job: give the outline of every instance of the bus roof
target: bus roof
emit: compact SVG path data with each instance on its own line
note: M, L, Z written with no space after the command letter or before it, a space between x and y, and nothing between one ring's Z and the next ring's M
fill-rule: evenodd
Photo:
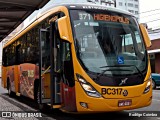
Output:
M60 4L55 4L51 5L48 7L44 9L43 7L41 10L34 19L35 20L31 20L33 21L26 26L26 27L21 30L6 43L3 48L4 48L10 44L10 43L14 42L14 39L23 31L35 21L37 20L44 15L49 11L55 7L62 6L66 7L68 9L82 9L80 10L84 9L85 11L85 9L89 10L87 9L96 10L105 10L119 13L129 15L134 16L134 15L127 11L115 8L108 7L100 5L93 4L89 3L85 4L87 3L83 4L85 3L79 4L71 4L64 3Z
M114 12L117 12L123 14L134 16L133 14L125 10L120 9L116 8L108 7L103 5L99 5L90 3L84 3L86 4L82 3L81 4L79 3L75 4L77 3L71 4L66 3L62 3L60 4L55 4L51 5L47 8L42 10L39 15L41 16L42 15L47 11L53 8L53 7L64 6L68 8L69 9L82 9L80 10L84 9L85 11L85 9L98 10L106 10Z

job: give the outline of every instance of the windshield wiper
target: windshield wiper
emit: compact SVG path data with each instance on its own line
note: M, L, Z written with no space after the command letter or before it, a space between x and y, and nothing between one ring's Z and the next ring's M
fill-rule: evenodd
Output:
M142 78L144 79L144 77L143 73L139 70L137 66L133 65L116 65L112 66L103 66L99 68L113 67L131 67L132 66L136 68L138 72L139 73L140 73ZM117 69L111 69L113 70L109 69L104 70L102 73L101 72L98 76L97 74L96 80L98 80L100 76L102 76L105 72L110 71L115 71L119 70L124 71L133 71L131 70Z
M112 66L103 66L99 68L112 67L131 67L132 66L136 68L139 73L140 73L143 79L145 78L143 74L139 69L137 66L133 65L116 65Z
M100 76L102 76L105 72L110 71L133 71L131 70L126 70L122 69L118 68L120 69L107 69L103 71L103 72L98 75L97 74L96 80L98 80ZM117 67L115 66L104 66L107 67ZM101 68L101 67L100 66L100 68Z

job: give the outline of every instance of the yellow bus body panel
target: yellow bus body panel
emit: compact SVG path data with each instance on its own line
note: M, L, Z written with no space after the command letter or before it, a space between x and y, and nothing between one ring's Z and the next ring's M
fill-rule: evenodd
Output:
M152 89L147 94L143 94L143 92L141 96L134 97L118 98L95 98L87 96L86 94L82 89L78 82L76 82L76 92L78 95L76 96L77 108L78 112L101 112L118 111L125 110L134 109L147 106L151 104ZM131 106L119 107L118 106L118 101L121 100L132 100L132 104ZM125 89L126 89L130 88L129 93L133 92L136 89L140 89L144 88L144 84L140 85L142 86L136 86L131 88L129 87L125 87ZM81 102L87 103L88 107L89 108L85 108L80 105L80 101ZM117 87L112 87L115 88Z
M50 73L46 73L43 75L41 76L45 78L43 82L44 90L43 90L45 98L50 98Z
M19 74L18 65L15 65L14 68L14 75L15 89L15 93L19 92Z

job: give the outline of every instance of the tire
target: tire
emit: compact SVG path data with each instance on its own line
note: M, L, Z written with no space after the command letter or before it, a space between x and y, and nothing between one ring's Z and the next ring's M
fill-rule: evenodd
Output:
M39 110L43 112L46 112L47 111L46 108L47 105L43 103L40 103L40 86L37 86L39 87L35 90L37 90L36 95L36 101L38 105Z
M156 89L156 85L154 80L152 80L152 89Z

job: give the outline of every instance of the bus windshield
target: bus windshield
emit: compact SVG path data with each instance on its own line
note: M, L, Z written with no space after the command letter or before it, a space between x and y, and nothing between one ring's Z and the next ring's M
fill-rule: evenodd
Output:
M71 10L70 12L73 31L76 47L77 58L78 58L82 66L87 70L94 73L98 73L101 75L121 75L142 74L142 71L144 71L147 65L147 58L146 50L144 44L143 39L140 32L139 27L134 17L128 15L115 12L100 10L93 11L89 10Z

